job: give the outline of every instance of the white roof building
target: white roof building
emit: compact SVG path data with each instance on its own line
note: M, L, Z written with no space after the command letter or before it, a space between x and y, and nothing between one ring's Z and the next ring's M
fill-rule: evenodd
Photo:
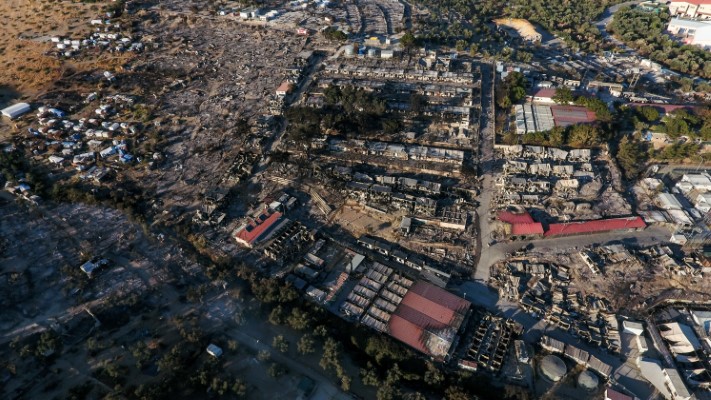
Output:
M626 333L632 334L638 336L643 334L644 332L644 328L642 324L643 323L638 322L626 320L622 322L623 330Z
M659 324L659 332L663 339L668 342L670 350L675 354L685 354L693 352L697 350L701 350L701 344L690 326L674 322L673 323Z
M695 208L704 214L709 212L711 209L711 193L702 193L697 196L695 203Z
M679 210L683 209L683 207L676 195L668 193L661 193L657 196L657 200L661 209L666 210Z
M689 18L706 19L711 19L711 0L689 0L677 1L679 0L669 2L669 11L671 15Z
M663 369L658 359L642 358L639 362L639 368L642 376L656 388L665 399L674 400L687 400L691 399L691 395L678 373L675 369Z
M668 32L679 37L687 44L700 46L706 48L711 47L711 21L689 20L688 19L672 18L667 27Z
M686 182L690 183L692 187L696 190L700 192L711 192L711 176L706 173L701 173L697 174L686 174L682 177L681 182Z
M5 108L1 110L2 114L7 117L11 119L15 119L30 111L31 109L30 105L26 103L18 103L11 106Z

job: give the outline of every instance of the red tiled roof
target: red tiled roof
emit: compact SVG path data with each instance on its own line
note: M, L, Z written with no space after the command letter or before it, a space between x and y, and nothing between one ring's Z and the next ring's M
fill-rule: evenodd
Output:
M257 239L282 217L282 214L278 212L274 212L273 214L267 216L267 214L263 213L253 221L248 224L235 234L235 237L249 244L251 244Z
M423 353L437 357L442 357L446 355L471 303L438 287L425 282L419 281L412 286L405 295L397 309L392 315L388 323L388 333L395 338Z
M541 88L534 92L532 96L535 97L552 98L555 94L557 89L553 88Z
M538 222L534 222L532 223L520 223L512 224L512 228L511 233L513 235L536 235L536 234L540 235L544 234L544 230L542 224Z
M275 90L278 92L287 92L291 89L292 85L290 82L286 81L285 81L280 84L280 86Z
M557 105L555 106L551 106L551 110L556 126L565 126L582 123L588 123L596 121L596 116L594 112L584 107L578 106L569 106Z
M442 306L456 312L462 314L467 311L471 304L470 302L443 289L423 281L418 281L411 287L403 299L401 304L405 304L415 308L422 303L416 302L420 298ZM413 297L411 303L408 298L411 293L419 295L417 299Z
M454 319L455 314L452 310L439 308L440 313L434 313L432 309L427 310L427 315L422 310L418 310L402 303L396 311L396 315L421 327L427 327L433 329L439 329L446 328L447 324Z
M689 4L698 5L711 5L711 0L683 0L679 1L679 0L676 1L672 0L672 2L689 3Z
M520 214L516 214L511 212L505 211L501 211L498 215L498 219L503 222L506 222L512 224L527 224L535 222L529 213L525 212Z
M613 400L633 400L633 398L629 396L616 391L611 389L606 389L605 395L606 399Z
M425 354L429 354L430 353L424 345L424 341L422 338L424 334L423 328L393 313L388 323L388 334L415 349Z
M549 237L552 236L569 235L604 232L627 229L639 229L647 227L644 221L641 217L632 217L628 218L617 218L601 220L574 222L551 224L543 236Z

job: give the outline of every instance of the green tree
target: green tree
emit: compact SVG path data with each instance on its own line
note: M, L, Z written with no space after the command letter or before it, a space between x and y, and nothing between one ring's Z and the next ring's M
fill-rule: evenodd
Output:
M410 111L416 114L422 113L427 105L427 99L422 94L414 93L410 95L409 103L410 107Z
M620 142L617 155L617 160L625 175L629 179L636 177L643 169L646 161L647 153L641 144L631 140L628 136L624 136Z
M416 46L416 39L414 35L410 32L408 31L401 37L400 42L401 45L404 49L409 50Z
M462 388L454 386L448 388L445 392L444 400L469 400L471 396L465 392Z
M291 314L287 318L287 322L289 326L296 330L303 330L307 328L311 323L311 317L308 312L297 307L293 307Z
M376 370L372 364L369 361L366 368L361 368L360 371L361 380L364 385L372 386L377 387L381 384L377 374Z
M306 333L301 337L297 343L297 350L300 354L304 355L313 353L315 350L315 339L312 333Z
M319 364L325 371L339 364L341 355L341 345L332 338L327 338L323 346L323 352L322 357Z
M667 135L672 138L677 138L681 136L689 135L690 131L689 126L687 122L683 117L676 116L668 117L664 123Z
M641 116L644 121L649 122L653 122L658 120L660 115L659 116L659 112L656 108L649 106L645 106L643 107L639 107L638 110L639 115Z
M445 379L444 374L432 363L428 361L426 364L427 370L424 376L424 381L427 385L436 387L443 383Z
M568 142L570 146L580 148L588 148L599 144L600 138L600 130L594 126L585 124L575 125L571 127L568 136Z
M273 308L269 315L268 320L271 324L276 325L280 325L284 323L284 313L283 309L281 305L277 305L277 306Z
M241 379L237 378L234 382L231 388L232 392L238 397L241 398L245 396L246 396L247 391L247 387L246 385Z
M286 368L282 365L278 363L273 363L269 366L268 371L268 373L270 377L275 378L282 376L288 372Z
M563 87L556 88L554 96L552 98L555 103L559 104L563 104L565 105L573 103L575 99L574 98L572 90L565 86L561 86Z
M278 352L284 353L288 352L289 348L289 340L285 339L283 335L278 335L273 338L272 345Z

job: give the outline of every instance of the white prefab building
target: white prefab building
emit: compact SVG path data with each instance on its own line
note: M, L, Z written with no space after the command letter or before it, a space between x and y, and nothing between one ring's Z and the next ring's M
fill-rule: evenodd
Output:
M678 400L687 400L691 399L691 394L676 370L671 368L663 368L658 360L647 358L641 358L638 363L641 374L643 378L650 382L665 399Z
M711 47L711 20L693 20L676 18L672 18L668 25L667 30L670 33L680 38L685 44L700 46L706 48Z
M711 211L711 193L702 193L697 196L695 204L695 208L701 212L705 214Z
M644 328L642 324L638 322L624 320L622 323L623 328L623 332L631 334L638 336L644 333Z
M58 164L63 162L64 160L64 158L56 155L52 155L49 157L49 161L55 164Z
M695 190L702 192L706 192L711 191L711 175L704 173L698 174L687 174L682 177L681 181L690 183Z
M1 111L3 115L11 119L15 119L30 111L31 109L30 105L26 103L18 103L3 109Z
M671 1L669 4L669 11L672 16L677 16L689 18L706 19L711 19L711 0L687 0L683 1Z
M684 208L676 195L668 193L660 193L657 197L657 201L660 208L664 210L681 210Z

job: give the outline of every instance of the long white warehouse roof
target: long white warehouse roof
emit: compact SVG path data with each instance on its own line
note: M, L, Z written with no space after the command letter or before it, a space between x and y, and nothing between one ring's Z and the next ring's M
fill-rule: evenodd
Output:
M1 113L11 119L14 119L30 111L31 109L30 105L26 103L18 103L13 105L6 108L2 109Z

